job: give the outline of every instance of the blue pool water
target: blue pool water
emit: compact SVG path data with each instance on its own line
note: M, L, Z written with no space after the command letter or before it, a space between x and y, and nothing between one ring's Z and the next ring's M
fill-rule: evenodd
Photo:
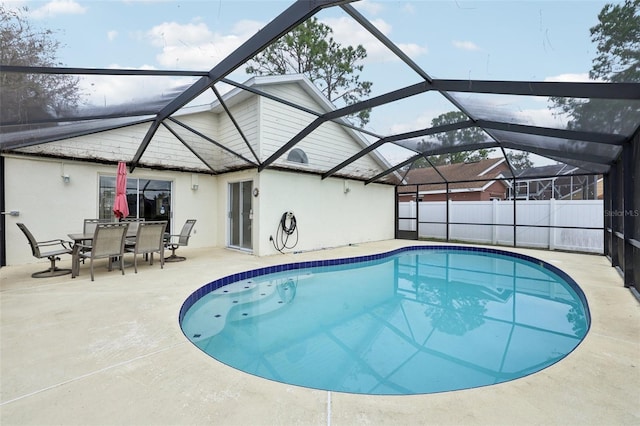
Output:
M490 385L529 375L561 360L581 342L589 329L590 319L585 297L573 280L552 265L529 257L496 250L458 247L410 247L392 252L358 258L291 264L245 272L209 283L189 297L181 309L180 320L183 332L196 346L217 360L242 371L279 382L319 389L364 394L424 394Z

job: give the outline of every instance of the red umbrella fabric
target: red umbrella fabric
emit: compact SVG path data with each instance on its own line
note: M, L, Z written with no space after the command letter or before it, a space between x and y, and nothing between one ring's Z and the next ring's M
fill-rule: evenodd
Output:
M126 218L129 214L129 210L126 195L127 177L126 162L119 162L116 180L116 195L113 207L113 211L115 216L119 219Z

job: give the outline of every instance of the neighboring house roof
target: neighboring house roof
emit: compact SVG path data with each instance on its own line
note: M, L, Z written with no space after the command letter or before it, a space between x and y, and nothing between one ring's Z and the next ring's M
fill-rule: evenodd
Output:
M409 171L405 177L405 181L409 185L424 184L430 184L421 188L427 190L420 193L442 193L446 191L446 184L443 180L442 175L449 181L449 188L450 192L466 192L483 191L497 179L505 176L508 172L508 167L504 158L491 158L474 162L462 163L457 163L441 166L437 166L437 172L433 167L413 169ZM398 192L415 192L411 188L403 187L399 187ZM472 181L476 179L482 179L484 180Z

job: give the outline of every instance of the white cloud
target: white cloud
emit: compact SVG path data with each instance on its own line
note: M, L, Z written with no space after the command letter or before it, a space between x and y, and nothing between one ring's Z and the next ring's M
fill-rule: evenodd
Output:
M554 76L547 77L543 80L546 82L587 82L594 81L589 79L588 73L567 73Z
M455 40L451 42L453 46L458 49L470 51L477 51L482 50L476 44L470 41L459 41Z
M344 46L350 45L354 46L361 45L367 50L367 62L379 62L400 61L395 55L391 54L389 50L366 30L362 27L354 23L352 19L345 17L322 20L322 22L333 29L335 40ZM419 56L427 53L427 47L418 45L414 43L395 43L401 50L414 59ZM381 19L369 20L378 30L388 37L392 31L392 27L385 21Z
M388 134L396 134L408 132L431 127L432 120L443 113L443 111L435 108L425 108L416 116L412 117L411 121L403 122L396 122L391 125L388 131Z
M554 111L547 108L541 108L537 109L526 109L515 112L515 115L520 123L542 127L561 128L561 129L566 128L567 120L564 116L554 114Z
M406 3L402 8L402 10L404 13L412 15L415 14L415 8L412 3Z
M207 25L195 19L192 23L183 24L172 22L166 22L156 26L148 31L135 34L139 39L144 39L160 51L156 56L159 66L145 65L134 69L154 70L158 68L208 70L227 56L241 44L258 31L263 25L257 22L247 20L236 23L229 34L224 35L211 31ZM131 102L136 102L168 94L180 87L191 84L197 78L125 76L96 76L84 76L80 83L82 91L86 94L90 105L108 106ZM118 36L118 31L109 31L106 36L111 40ZM109 68L119 69L124 67L113 63Z
M73 0L53 0L40 7L31 11L29 16L35 19L39 19L61 15L73 15L84 14L87 9Z
M235 25L230 34L224 35L211 31L205 23L199 22L194 22L186 24L181 24L174 22L166 22L156 26L149 30L146 35L154 46L161 48L161 52L157 56L158 63L166 67L182 69L200 69L209 70L214 65L227 56L261 28L262 24L252 21L240 21Z
M86 99L88 104L103 107L107 107L131 102L135 103L172 93L178 88L193 82L195 78L188 79L184 78L164 77L126 76L90 75L80 78L80 88ZM153 70L157 68L147 65L136 68L129 68L114 64L108 68L119 69L130 69Z
M378 15L385 8L382 4L377 2L366 0L362 0L362 1L355 3L356 8L372 15Z

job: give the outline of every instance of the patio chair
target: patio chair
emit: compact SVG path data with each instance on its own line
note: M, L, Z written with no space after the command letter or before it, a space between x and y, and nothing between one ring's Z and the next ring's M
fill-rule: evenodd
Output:
M147 220L144 218L124 218L119 220L119 222L125 222L129 223L129 227L128 232L129 235L136 234L137 232L138 226L140 222L144 222ZM134 242L132 237L132 242Z
M17 223L17 225L27 238L31 248L33 256L39 259L46 258L50 260L50 268L46 270L31 274L33 278L42 278L59 276L71 273L71 269L64 269L56 267L56 261L60 260L60 255L65 254L72 254L72 242L58 239L43 241L36 241L32 234L23 223Z
M83 233L88 234L92 234L95 230L97 225L101 223L109 223L112 221L109 219L84 219L83 229Z
M143 221L138 223L138 227L134 244L124 246L127 252L133 253L134 257L134 269L137 274L137 260L138 254L149 255L149 264L153 266L153 255L155 252L159 253L161 269L163 269L164 261L164 235L167 224L167 221Z
M182 246L187 246L188 244L191 232L196 222L196 219L189 219L184 224L180 234L168 236L166 243L166 248L173 250L171 256L165 258L165 262L172 262L183 261L187 259L184 257L175 255L175 250Z
M126 234L128 229L129 223L124 222L120 223L98 223L96 226L91 246L79 244L78 258L83 259L90 259L91 280L94 281L94 270L93 265L95 259L108 258L108 267L111 271L112 263L112 258L118 258L120 263L120 269L124 276L124 264L123 260Z
M96 227L99 223L109 223L112 221L109 219L84 219L83 226L83 233L89 235L94 234ZM86 248L80 250L85 251L90 251L89 250L92 243L91 240L85 240L80 243ZM84 259L82 259L82 260L84 264Z

